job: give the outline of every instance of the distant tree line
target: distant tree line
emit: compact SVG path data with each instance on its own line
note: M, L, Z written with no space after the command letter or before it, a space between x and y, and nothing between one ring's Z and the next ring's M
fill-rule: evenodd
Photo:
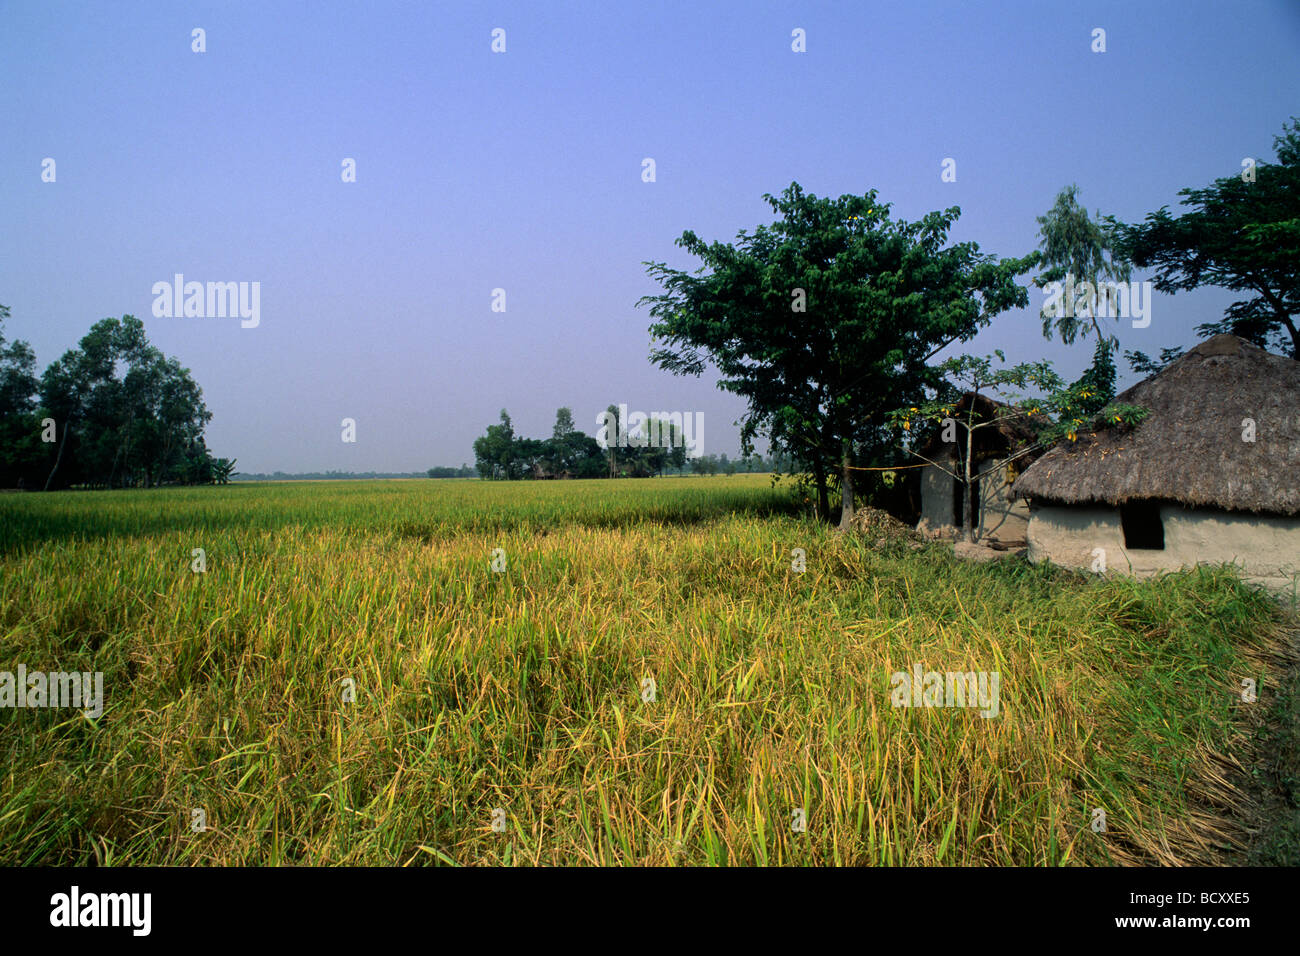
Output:
M234 472L235 461L210 455L202 433L211 416L189 371L148 343L142 322L131 315L98 321L80 343L36 375L36 354L24 340L5 344L2 327L10 309L0 305L0 485L30 489L155 487L160 485L226 483Z
M337 470L328 470L321 472L287 473L278 470L272 473L240 473L235 481L297 481L320 480L358 480L434 478L475 477L476 471L465 464L459 468L451 467L435 467L423 472L352 472Z
M743 455L731 460L725 452L719 455L702 455L689 460L689 469L693 474L711 475L718 474L733 475L739 473L776 473L789 472L794 468L790 456L776 455L766 458L760 454Z
M570 407L558 408L551 438L533 439L516 436L509 413L503 408L498 424L488 426L485 434L474 441L475 465L479 477L490 480L507 480L662 476L669 474L707 474L768 471L777 469L781 463L755 454L731 461L726 454L689 456L677 424L650 418L643 435L638 428L624 448L616 439L603 448L597 439L576 428ZM612 435L624 427L618 420L619 409L612 405L607 408ZM662 436L663 447L649 445L647 435Z
M560 408L557 414L552 436L543 440L516 437L508 411L502 409L499 424L488 426L485 434L474 441L475 467L480 477L491 480L515 480L529 478L590 478L606 476L609 466L605 454L594 438L576 429L570 408Z
M468 478L476 476L476 470L463 463L459 468L447 466L436 466L427 470L426 475L430 478Z

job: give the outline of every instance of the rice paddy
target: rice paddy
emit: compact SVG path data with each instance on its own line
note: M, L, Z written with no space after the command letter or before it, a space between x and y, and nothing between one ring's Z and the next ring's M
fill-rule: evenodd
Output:
M759 476L581 482L402 481L239 484L209 489L0 495L0 670L102 671L105 707L96 719L70 709L0 709L0 861L7 864L328 865L1092 865L1212 861L1242 843L1239 788L1253 720L1241 691L1243 677L1267 686L1278 651L1284 611L1222 569L1203 569L1145 582L1079 575L1013 560L969 565L944 548L842 535L802 517L787 487ZM996 717L969 706L895 706L891 675L915 671L998 674Z

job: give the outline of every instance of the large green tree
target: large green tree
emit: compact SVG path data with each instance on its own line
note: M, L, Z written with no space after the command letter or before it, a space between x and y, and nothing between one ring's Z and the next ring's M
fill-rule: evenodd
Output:
M210 456L202 435L211 416L189 371L148 343L142 322L130 315L98 321L78 344L36 376L34 353L24 341L6 345L0 333L0 483L47 489L77 485L116 487L224 481L233 473L234 462ZM0 323L10 310L0 306Z
M1095 336L1093 362L1076 384L1090 395L1088 414L1101 410L1114 396L1116 380L1115 354L1119 349L1119 338L1100 319L1118 317L1120 299L1114 295L1114 283L1130 281L1132 266L1121 250L1120 228L1111 217L1091 216L1078 201L1076 184L1061 190L1048 214L1038 217L1042 271L1033 281L1039 288L1055 288L1041 312L1044 337L1050 339L1054 330L1067 345L1079 337Z
M1263 347L1300 357L1300 219L1300 121L1294 119L1275 140L1277 163L1259 163L1200 189L1180 189L1181 204L1192 210L1174 218L1166 206L1148 215L1142 224L1122 227L1123 247L1136 266L1156 268L1155 288L1167 294L1212 285L1250 294L1227 308L1224 320L1197 326L1202 337L1229 331Z
M53 464L45 480L45 488L83 484L120 487L215 479L225 466L207 456L201 437L211 416L188 369L149 344L141 321L130 315L98 321L77 346L48 366L40 381L41 414L54 419L58 438ZM196 456L207 457L208 465L197 464Z
M899 437L885 415L901 401L920 400L939 377L928 362L950 344L970 338L1001 311L1028 304L1028 292L1014 280L1037 262L1037 253L1022 259L1001 259L981 253L976 243L947 244L949 230L961 212L956 206L912 222L894 219L876 192L819 199L794 183L778 197L764 196L779 220L739 234L735 244L707 243L688 230L676 243L704 263L699 271L683 272L658 261L644 263L665 292L641 299L654 318L652 362L676 374L700 375L711 362L722 375L719 387L746 398L748 405L741 432L743 452L748 453L756 436L765 432L775 449L786 450L811 470L822 515L829 516L827 484L837 473L842 493L840 524L846 527L854 512L853 472L859 462L879 459Z
M549 473L556 477L600 477L605 471L604 455L594 438L577 429L571 408L562 407L557 410L556 419L551 438L546 441L544 458Z
M36 358L31 346L23 341L5 342L3 323L9 316L9 308L0 304L0 484L11 486L36 477L46 456L46 447L40 439L41 428L36 413L36 394L40 384L35 371Z
M1045 305L1041 312L1044 336L1050 340L1054 330L1066 344L1072 344L1077 337L1093 332L1099 344L1106 343L1109 352L1119 349L1117 336L1103 328L1099 319L1106 315L1116 319L1115 301L1107 295L1106 282L1129 282L1132 264L1118 250L1119 230L1111 218L1098 215L1093 219L1077 200L1078 186L1070 185L1058 194L1052 208L1043 216L1038 217L1042 272L1033 282L1040 288L1058 284L1070 292L1052 300L1054 307Z
M514 444L515 440L513 427L508 411L501 409L499 424L488 426L486 434L474 441L473 448L476 459L476 467L481 477L488 479L506 480L520 476L514 459Z
M682 429L674 422L652 416L647 423L647 431L655 437L660 444L646 449L648 460L660 476L668 466L679 472L684 469L688 456Z

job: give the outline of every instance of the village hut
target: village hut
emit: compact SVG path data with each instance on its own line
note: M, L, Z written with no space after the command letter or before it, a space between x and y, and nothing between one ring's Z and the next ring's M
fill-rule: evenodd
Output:
M1057 446L1028 468L1015 483L1013 494L1029 500L1028 559L1099 571L1109 569L1141 576L1203 563L1237 563L1247 579L1272 586L1292 587L1300 570L1300 362L1268 352L1233 335L1223 334L1204 341L1156 374L1119 395L1116 401L1148 408L1149 416L1132 430L1104 429Z
M958 427L940 431L917 450L920 457L932 463L921 469L921 516L916 529L927 534L955 535L963 526L964 483L953 476L964 475L967 446L965 425L974 402L975 422L972 444L973 473L972 510L976 538L1017 547L1025 542L1029 517L1028 505L1012 496L1012 482L1041 452L1035 449L1035 432L1025 414L1015 407L969 391L954 405L951 416ZM978 427L980 422L991 423L986 427Z

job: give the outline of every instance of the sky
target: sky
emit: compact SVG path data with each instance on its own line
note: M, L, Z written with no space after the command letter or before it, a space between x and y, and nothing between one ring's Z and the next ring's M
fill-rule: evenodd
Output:
M1239 173L1244 157L1272 161L1274 137L1300 108L1300 0L1124 2L682 3L324 3L68 4L0 1L0 301L13 311L4 335L31 342L43 369L105 316L138 316L152 343L190 369L212 414L207 445L246 472L409 471L473 461L472 442L508 408L518 434L546 438L561 405L592 435L606 405L704 414L704 452L736 455L744 400L717 390L717 374L678 378L649 363L651 316L635 302L658 291L643 262L698 267L674 242L685 230L723 242L774 218L762 197L796 182L820 197L877 190L899 218L960 206L950 238L999 256L1023 256L1038 246L1037 221L1063 186L1077 183L1083 205L1132 223L1179 199L1178 190ZM1048 358L1069 378L1090 364L1092 344L1043 339L1036 289L1027 308L1002 314L974 340L944 354L1005 352L1010 363ZM1194 345L1196 324L1218 320L1234 295L1214 289L1154 298L1149 327L1115 326L1124 349ZM259 318L154 316L156 282L259 282ZM356 442L343 442L342 419L354 419ZM955 160L956 181L943 182L943 160ZM1095 29L1105 30L1105 52L1093 52ZM493 52L493 30L504 30L504 52ZM355 182L343 181L346 159L355 160ZM644 159L654 159L654 182L643 180ZM493 311L494 289L504 289L504 311ZM1121 363L1121 388L1138 379Z

